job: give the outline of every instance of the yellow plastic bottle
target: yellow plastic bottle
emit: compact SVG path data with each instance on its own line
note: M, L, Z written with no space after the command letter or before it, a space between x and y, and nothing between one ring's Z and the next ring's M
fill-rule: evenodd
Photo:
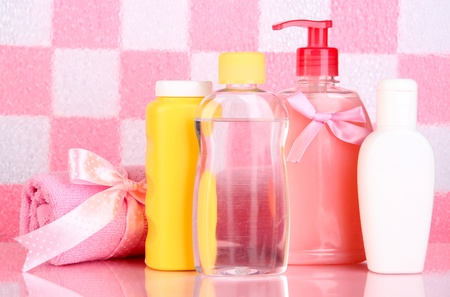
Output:
M207 81L170 81L158 81L155 88L156 98L153 102L149 103L146 110L146 133L147 139L146 162L146 173L148 184L148 189L146 199L146 214L148 222L148 233L146 244L145 263L151 268L159 270L194 270L194 259L192 237L192 207L196 168L198 156L198 143L195 132L195 123L194 119L197 108L203 97L212 92L212 83Z

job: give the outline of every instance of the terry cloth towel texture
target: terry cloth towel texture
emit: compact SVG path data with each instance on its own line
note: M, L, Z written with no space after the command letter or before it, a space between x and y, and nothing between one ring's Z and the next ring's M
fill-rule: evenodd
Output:
M107 189L109 187L94 185L81 185L71 183L68 172L55 172L53 173L45 173L36 175L27 181L24 186L21 199L20 224L20 235L26 234L46 225L63 216L89 198L95 194ZM127 204L125 200L115 219L102 229L79 244L71 249L53 258L48 262L54 265L60 265L105 259L113 252L125 234L126 226ZM129 179L138 182L145 178L145 166L130 166L124 168L127 170ZM145 230L138 244L130 250L126 256L133 256L144 255L145 251L145 242L147 231L147 222L144 217L145 223ZM144 214L145 212L144 206L139 204Z

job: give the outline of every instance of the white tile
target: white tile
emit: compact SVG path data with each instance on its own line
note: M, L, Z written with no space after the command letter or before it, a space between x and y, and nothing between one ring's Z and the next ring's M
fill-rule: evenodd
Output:
M48 171L49 153L50 126L48 118L44 117L14 116L0 116L0 184L17 184L22 183L36 173Z
M145 163L146 140L145 125L145 120L124 120L121 125L122 157L122 165L144 165Z
M330 0L317 0L313 1L307 0L288 0L284 1L260 0L260 10L261 12L259 24L259 51L282 52L290 52L295 53L296 49L307 45L307 28L288 28L278 31L272 30L272 25L284 21L300 19L325 20L330 18Z
M195 52L191 54L190 67L190 72L191 70L190 76L192 80L202 80L211 81L213 84L213 89L218 89L224 86L218 84L218 61L220 53L214 52Z
M448 260L443 260L448 258L448 241L437 244L435 242L434 246L439 247L442 254L442 258L438 258L436 257L434 261L440 261L437 259L442 259L436 267L431 265L427 266L433 268L433 272L424 273L423 275L425 288L426 288L426 297L441 297L448 296L450 291L450 272L448 269ZM438 227L443 229L440 230L445 230L443 226L448 226L447 222ZM434 263L432 260L429 262ZM448 236L445 237L448 238Z
M376 93L378 82L383 79L390 78L395 78L397 75L397 68L398 60L395 55L358 54L357 54L339 54L339 78L340 82L338 86L358 92L368 112L370 118L373 123L376 119Z
M51 45L51 29L52 7L52 0L2 0L0 3L0 44L22 46L47 46Z
M422 0L399 0L399 22L398 51L402 53L450 53L450 28L449 21L450 1L446 0L436 0L432 1Z
M423 125L418 127L418 130L425 135L430 142L433 148L435 156L436 164L436 186L435 191L446 192L450 191L450 127L438 126L427 126Z
M57 49L54 56L53 83L53 107L55 115L60 116L81 116L99 118L117 116L119 109L119 55L117 51L102 50L62 49Z
M20 282L5 281L1 281L3 282L0 282L0 296L4 296L17 297L21 296L21 287Z
M182 51L188 49L188 31L189 25L188 21L189 15L189 4L188 0L154 0L150 1L138 0L123 0L122 19L122 34L123 48L127 49L146 50L150 49Z

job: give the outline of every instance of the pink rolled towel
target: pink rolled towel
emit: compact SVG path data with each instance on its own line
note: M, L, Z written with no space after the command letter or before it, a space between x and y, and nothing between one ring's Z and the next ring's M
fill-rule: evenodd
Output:
M22 198L20 217L20 234L22 235L38 229L63 216L78 206L83 202L92 196L109 188L106 186L75 184L70 181L69 172L57 172L40 174L33 177L25 183ZM124 236L126 230L127 218L127 202L124 201L115 218L105 227L76 246L53 258L49 262L54 265L60 265L104 259L109 257ZM145 225L143 233L137 245L131 246L128 252L123 256L129 256L144 255L145 249L145 240L147 232L147 223L144 216ZM131 166L123 168L128 172L128 179L138 182L145 178L145 168L142 166ZM143 214L144 212L144 206L139 204Z

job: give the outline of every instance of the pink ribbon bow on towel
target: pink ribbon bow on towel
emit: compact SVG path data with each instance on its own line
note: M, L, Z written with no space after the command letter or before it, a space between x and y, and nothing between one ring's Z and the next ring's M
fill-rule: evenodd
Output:
M360 145L363 141L372 131L372 130L351 123L349 122L365 123L366 121L363 109L359 106L346 111L338 112L324 112L320 113L316 111L314 107L311 103L301 91L298 91L287 97L288 101L294 110L300 113L306 117L312 120L295 140L287 159L288 162L293 162L298 163L309 145L325 124L327 125L335 136L341 140L351 144Z
M147 185L145 179L139 182L129 180L125 169L113 167L108 161L89 151L82 149L69 149L70 178L72 183L87 185L100 185L110 187L92 196L68 213L56 220L32 232L15 238L23 246L29 250L22 270L27 271L74 247L105 227L115 218L125 200L127 204L127 221L125 234L116 248L107 258L113 257L119 257L138 244L143 234L145 226L144 216L139 204L144 204Z

